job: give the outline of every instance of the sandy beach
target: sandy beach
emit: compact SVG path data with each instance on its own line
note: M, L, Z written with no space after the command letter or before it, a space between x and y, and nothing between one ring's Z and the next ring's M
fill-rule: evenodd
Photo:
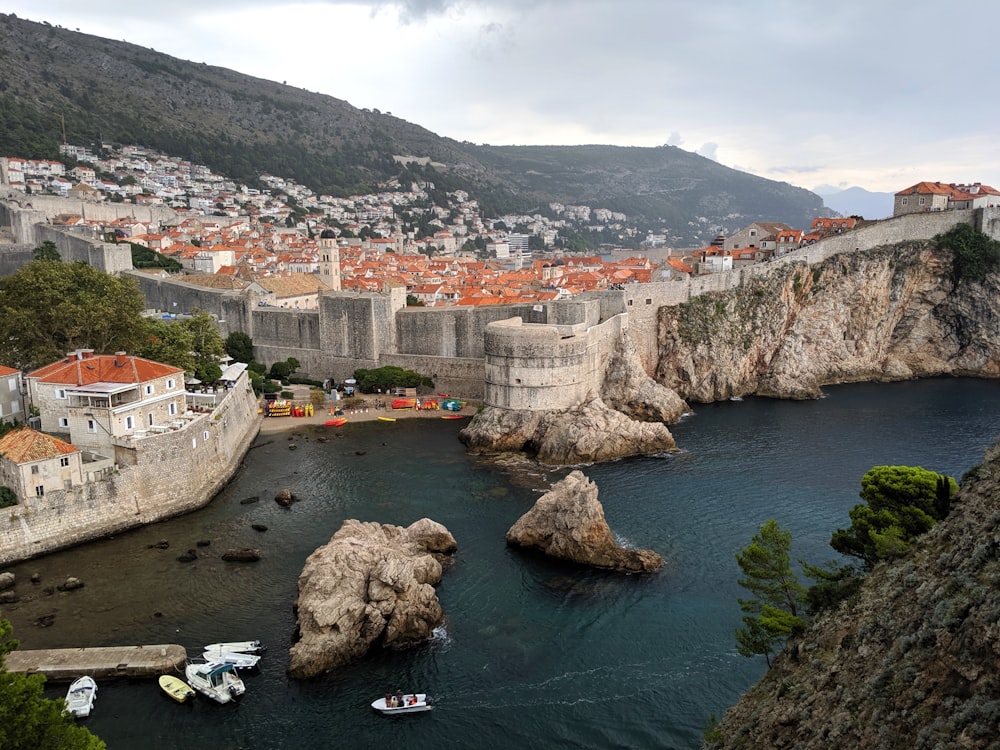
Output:
M469 419L477 412L478 403L467 402L461 411L455 412L438 409L427 409L419 410L411 409L393 410L390 406L392 397L368 395L342 402L327 401L322 407L314 408L313 416L299 417L263 417L260 430L261 434L279 433L310 425L322 425L333 417L333 410L342 408L349 423L377 420L380 416L398 419L438 419L446 415L459 415ZM298 392L292 402L297 405L309 404L308 392L303 392L300 398ZM375 403L378 399L387 405L382 408L376 408Z

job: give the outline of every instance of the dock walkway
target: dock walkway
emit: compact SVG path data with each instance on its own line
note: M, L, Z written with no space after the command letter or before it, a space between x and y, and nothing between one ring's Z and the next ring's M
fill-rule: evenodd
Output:
M13 673L42 673L51 681L71 681L83 675L89 675L95 678L117 678L148 677L183 670L187 657L186 648L175 644L32 650L14 650L5 657L6 670Z

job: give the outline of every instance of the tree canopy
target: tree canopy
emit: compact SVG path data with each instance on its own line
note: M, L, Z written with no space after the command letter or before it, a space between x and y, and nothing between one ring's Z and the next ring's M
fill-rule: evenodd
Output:
M799 582L790 564L791 532L784 530L773 518L763 524L748 546L735 555L744 577L737 582L754 596L750 599L739 599L740 608L746 613L743 617L744 627L736 629L737 649L743 656L765 655L770 666L770 656L785 639L805 624L800 616L806 597L806 590Z
M905 554L914 539L948 515L952 495L958 490L955 479L920 467L892 466L875 466L866 473L861 480L862 488L860 495L867 505L855 505L849 513L852 522L849 528L835 530L830 543L837 552L858 558L869 569L879 561Z
M112 276L83 263L66 263L48 260L35 260L11 275L0 279L0 363L26 372L52 362L77 349L86 348L101 354L135 350L145 327L141 314L145 302L135 281L129 278Z
M358 388L363 392L374 392L377 388L385 392L394 387L417 387L422 385L433 388L433 381L417 372L396 366L385 366L377 369L358 369L354 371L354 376L357 381Z
M12 629L9 621L0 617L0 746L5 750L40 750L50 748L57 750L106 750L106 744L84 727L78 726L72 716L65 712L65 703L62 699L52 700L45 698L43 694L44 676L39 674L26 675L7 672L4 665L4 657L11 651L17 648L18 642L12 638Z
M934 239L940 246L953 251L953 277L956 283L964 279L972 281L981 281L990 273L1000 268L1000 242L966 224L960 224L948 232L938 235Z

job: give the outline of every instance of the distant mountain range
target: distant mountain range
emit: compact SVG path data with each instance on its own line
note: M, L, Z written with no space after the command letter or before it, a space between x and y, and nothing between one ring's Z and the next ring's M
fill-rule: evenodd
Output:
M320 193L340 196L370 192L395 177L404 182L422 178L431 180L438 190L464 189L480 201L485 216L513 213L548 213L550 201L624 212L641 232L621 244L635 244L645 231L666 235L670 244L683 247L707 245L720 231L729 233L754 221L778 221L806 229L814 217L827 214L820 197L804 189L737 171L676 147L637 148L593 145L537 147L476 145L443 137L387 113L356 108L342 100L208 65L181 60L143 47L0 14L0 155L55 159L60 142L89 146L104 143L138 144L198 163L253 186L264 172L294 180Z
M884 219L892 216L894 207L894 193L887 193L871 192L860 187L853 187L842 189L826 185L822 185L814 188L814 192L822 197L825 205L845 216L860 216L866 219Z

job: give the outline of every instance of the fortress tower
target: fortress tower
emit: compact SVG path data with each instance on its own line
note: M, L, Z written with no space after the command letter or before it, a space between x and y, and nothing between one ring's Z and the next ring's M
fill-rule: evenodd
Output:
M336 237L333 231L329 229L324 229L320 236L319 243L319 278L333 291L341 291L341 280L339 250Z

